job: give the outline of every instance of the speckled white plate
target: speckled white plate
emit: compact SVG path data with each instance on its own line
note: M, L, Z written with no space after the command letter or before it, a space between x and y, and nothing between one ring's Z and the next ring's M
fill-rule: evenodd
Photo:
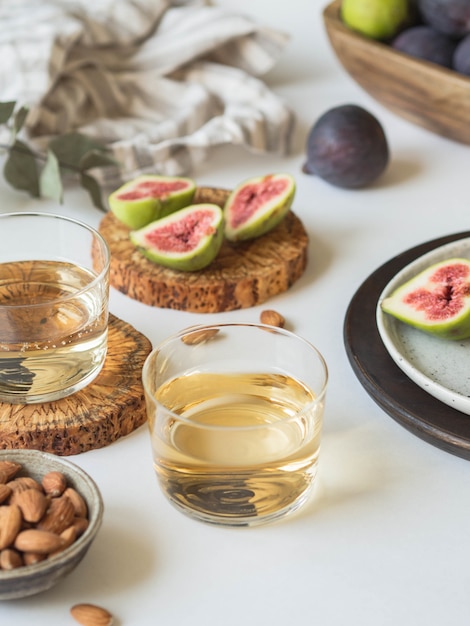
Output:
M455 341L441 339L418 330L381 311L381 302L398 287L429 266L440 261L455 257L470 258L470 238L465 238L442 246L427 253L403 268L384 288L378 300L376 315L378 332L388 352L395 363L411 380L440 401L470 416L470 339Z

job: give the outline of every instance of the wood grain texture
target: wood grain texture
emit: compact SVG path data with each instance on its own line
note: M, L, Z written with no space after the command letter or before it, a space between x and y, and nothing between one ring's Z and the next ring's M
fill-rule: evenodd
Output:
M99 230L109 245L111 252L110 282L113 287L132 298L150 306L202 313L211 313L251 307L263 303L271 297L287 290L304 272L307 262L308 236L299 218L291 211L277 227L265 235L247 242L231 243L225 240L217 257L207 268L194 272L184 272L172 270L151 262L142 255L129 240L129 229L115 218L112 213L106 214L99 226ZM222 189L201 187L197 189L193 203L208 202L223 205L230 192Z
M95 380L83 389L64 399L49 403L28 405L0 403L0 449L35 449L63 456L76 454L92 449L101 448L132 432L146 421L145 403L141 378L142 366L151 349L150 341L130 325L110 315L107 357L103 368Z
M336 0L325 8L323 14L324 22L331 45L344 68L359 85L379 102L395 113L413 123L440 135L465 144L470 144L470 78L451 70L426 61L415 58L395 50L388 45L365 37L351 30L342 23L340 16L341 0Z

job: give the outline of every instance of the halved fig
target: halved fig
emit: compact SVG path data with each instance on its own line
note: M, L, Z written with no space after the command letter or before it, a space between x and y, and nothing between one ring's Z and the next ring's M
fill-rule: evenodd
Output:
M224 206L225 224L225 237L231 241L241 241L258 237L270 231L282 221L290 209L294 198L296 187L294 179L290 174L271 174L263 176L251 178L238 185L229 196Z
M223 241L223 213L221 208L214 204L194 204L149 224L143 228L130 233L130 240L148 259L163 266L183 271L194 271L202 269L210 264L218 254Z
M461 340L470 337L470 260L463 258L453 258L432 265L398 288L380 303L383 311L408 324L428 333L447 339Z
M145 175L137 178L125 184L111 194L108 200L111 211L122 222L133 229L139 229L152 222L191 204L196 188L196 183L189 178L169 177L154 175Z

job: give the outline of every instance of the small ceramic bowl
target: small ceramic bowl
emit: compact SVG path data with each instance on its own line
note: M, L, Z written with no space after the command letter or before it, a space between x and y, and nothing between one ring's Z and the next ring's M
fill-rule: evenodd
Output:
M324 23L329 40L338 59L344 68L359 85L381 104L400 116L437 134L465 144L470 144L470 78L436 64L415 58L395 50L391 46L363 36L347 27L341 20L340 11L342 0L335 0L324 9L323 14Z
M87 529L72 545L59 554L36 564L24 566L11 570L0 570L0 600L14 599L32 595L45 591L53 586L76 567L85 555L94 539L101 525L103 513L103 501L98 487L89 475L79 467L70 461L51 454L35 450L23 449L19 450L0 450L0 461L9 460L21 464L23 469L16 476L28 475L40 481L43 476L50 471L58 471L63 473L67 479L69 485L77 490L87 503L89 524Z

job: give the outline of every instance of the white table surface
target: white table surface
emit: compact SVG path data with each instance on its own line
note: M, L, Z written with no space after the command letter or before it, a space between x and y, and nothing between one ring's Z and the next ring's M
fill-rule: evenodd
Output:
M250 0L245 10L265 23L292 33L292 40L276 67L264 78L271 88L289 103L297 115L297 144L291 157L258 156L237 148L221 148L192 175L200 185L230 187L249 177L275 171L289 171L296 177L298 189L294 207L311 236L307 272L288 292L272 299L268 305L285 315L289 328L312 341L323 353L331 370L317 491L302 511L281 522L252 529L222 529L193 521L175 510L162 496L154 475L146 426L105 448L69 457L92 475L101 489L105 504L104 522L97 539L79 567L52 590L25 600L0 602L0 624L22 626L64 626L73 622L68 609L77 602L95 602L108 608L121 626L199 626L272 625L373 626L467 624L470 607L469 572L470 463L420 440L384 413L366 393L349 365L343 342L343 323L346 309L355 291L371 272L395 255L424 241L470 229L469 170L470 147L443 139L392 114L360 89L340 66L328 42L321 18L322 0ZM387 173L371 188L359 191L340 190L301 172L306 136L311 124L328 108L345 103L361 104L380 119L388 136L392 157ZM264 306L210 316L148 307L112 290L110 310L156 342L185 326L208 321L257 321ZM97 226L102 216L80 188L67 189L63 206L15 192L0 179L0 211L40 210L65 213ZM238 0L220 0L220 4L240 10Z

